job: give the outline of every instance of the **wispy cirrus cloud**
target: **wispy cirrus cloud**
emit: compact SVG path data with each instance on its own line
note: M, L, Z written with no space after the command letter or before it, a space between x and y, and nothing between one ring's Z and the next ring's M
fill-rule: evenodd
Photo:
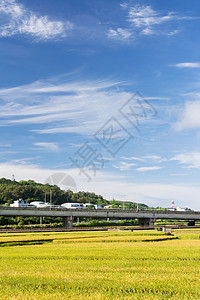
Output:
M167 159L162 157L158 155L146 155L148 156L143 156L143 158L147 161L151 161L159 163L161 162L165 162Z
M0 126L12 126L25 124L33 127L30 129L38 133L76 133L88 135L93 134L112 116L113 108L119 109L133 94L118 88L124 84L118 81L106 80L99 80L81 81L73 80L67 76L56 78L47 80L39 81L23 86L14 87L6 89L0 89Z
M0 147L11 147L11 144L0 144Z
M175 12L166 12L154 10L150 5L139 5L131 6L126 3L120 5L123 10L127 11L126 20L127 26L123 27L110 28L108 31L108 38L123 40L127 40L135 38L139 35L149 36L156 35L162 35L171 36L180 32L175 26L174 21L189 20L194 19L189 16L182 16Z
M122 159L127 160L131 160L135 161L133 160L138 161L143 161L141 162L145 161L143 158L139 157L132 156L130 157L123 157L125 156L121 157Z
M124 157L124 156L120 158L126 161L122 161L117 165L113 165L113 167L118 169L121 171L133 169L140 172L144 172L157 170L162 168L164 167L158 166L154 166L156 165L150 166L141 166L143 164L158 164L167 161L167 159L157 155L145 155L147 156L135 157L137 156ZM138 165L140 165L140 167L136 168L133 168Z
M17 35L24 35L31 36L35 40L43 40L43 41L62 38L66 37L73 28L73 24L68 21L63 22L59 21L53 21L47 16L40 16L31 11L27 9L21 4L14 0L3 0L0 4L0 12L1 22L0 33L0 37L5 37Z
M162 157L158 155L145 155L147 156L135 157L136 156L128 157L121 157L122 159L131 161L132 160L138 161L141 162L148 162L146 161L150 162L151 161L159 163L162 162L166 161L167 159Z
M21 126L26 125L26 130L41 134L74 133L92 137L113 115L127 130L135 130L130 122L120 112L121 107L131 98L134 106L134 101L139 114L138 102L134 98L134 94L128 91L127 82L122 82L115 80L106 79L102 80L90 80L80 81L75 78L71 78L72 76L65 75L49 79L37 81L30 84L4 89L0 89L0 127L11 126ZM144 122L155 122L149 118L149 121L141 117L141 127Z
M134 167L138 164L132 163L120 162L119 165L113 165L113 167L120 170L121 171L126 171L132 169L132 167Z
M32 144L41 148L39 149L49 150L55 152L59 151L59 147L57 143L53 142L39 142Z

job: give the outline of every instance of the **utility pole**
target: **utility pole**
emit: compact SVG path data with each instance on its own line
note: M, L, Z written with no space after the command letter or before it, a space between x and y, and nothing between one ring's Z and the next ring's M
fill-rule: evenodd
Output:
M52 190L50 188L50 204L52 204Z

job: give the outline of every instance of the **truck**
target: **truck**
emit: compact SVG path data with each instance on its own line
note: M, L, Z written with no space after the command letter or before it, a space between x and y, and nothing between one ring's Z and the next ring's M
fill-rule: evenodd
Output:
M61 203L61 207L68 209L84 209L84 205L80 203L63 203L62 205Z
M51 204L41 201L34 201L30 203L32 205L36 207L37 208L42 208L51 207Z

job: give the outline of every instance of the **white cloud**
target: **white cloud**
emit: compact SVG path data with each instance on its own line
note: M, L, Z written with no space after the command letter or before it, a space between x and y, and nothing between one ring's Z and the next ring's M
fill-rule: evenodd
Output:
M169 12L165 13L161 11L157 11L153 9L150 5L140 5L130 6L126 3L120 5L122 9L127 10L127 15L126 20L127 22L127 26L123 28L121 27L114 28L110 28L108 32L108 37L114 39L125 40L134 38L139 35L144 35L148 36L155 35L160 35L171 36L180 32L178 30L171 27L174 26L174 21L189 20L193 19L192 17L182 16L179 15L174 12Z
M150 28L144 28L141 32L142 34L147 35L153 35L155 32Z
M174 30L173 30L167 33L166 35L168 36L172 36L177 34L180 33L180 30L176 29Z
M167 14L162 16L161 13L152 9L151 6L138 6L140 5L133 7L130 8L128 15L129 22L133 24L137 27L147 29L151 28L151 26L160 24L166 22L167 22L175 17L174 13L171 12Z
M125 156L121 157L122 159L127 160L132 160L141 161L145 161L143 158L131 156L132 157L123 157Z
M200 63L196 62L184 62L186 63L181 63L175 64L176 67L181 68L200 68Z
M146 155L148 156L143 156L144 159L153 161L159 163L159 162L163 162L166 161L166 158L162 158L161 156L153 155Z
M26 165L31 163L29 162L33 160L38 157L28 157L30 158L26 158L14 159L9 162L11 164L23 166L22 165L28 166Z
M0 144L0 147L11 147L11 144Z
M5 13L13 17L13 18L17 18L22 16L24 12L24 9L22 5L21 4L17 4L15 0L2 0L0 4L0 13Z
M162 158L161 156L155 155L144 155L146 156L136 157L121 157L122 159L129 160L134 160L142 162L151 161L159 163L162 162L166 161L166 158Z
M46 16L44 17L39 17L39 18L34 15L33 14L30 18L23 20L22 24L19 27L19 33L25 34L29 34L42 39L45 40L51 39L57 36L63 37L66 36L65 29L71 29L72 27L70 23L66 23L65 25L61 22L55 22L49 21L49 20Z
M22 4L18 4L15 0L3 0L0 4L0 15L2 24L0 30L0 37L4 37L16 35L28 35L39 40L49 40L57 38L61 38L66 37L73 27L73 24L68 21L64 22L58 21L52 21L46 16L39 16L30 11L27 10ZM9 17L9 21L7 20Z
M117 28L116 30L112 29L111 28L108 32L108 37L111 38L118 39L123 39L121 40L129 39L132 35L133 37L133 33L128 30L129 29Z
M120 6L124 9L126 9L128 6L128 4L126 3L121 3Z
M195 168L200 169L200 152L188 152L190 153L179 154L170 159L176 161L177 161L181 164L186 168Z
M136 169L138 172L145 172L157 170L161 169L164 167L156 166L152 166L150 167L140 167Z
M57 143L49 142L37 142L39 143L35 143L32 145L38 146L46 150L55 151L57 152L59 149L59 147Z
M184 109L182 111L179 116L177 121L175 122L173 126L175 130L180 131L187 129L196 129L200 128L200 101L198 100L196 101L191 101L186 102Z
M177 177L182 176L186 176L188 174L184 173L171 173L170 176L174 176Z
M126 171L131 169L133 167L137 165L134 163L119 162L121 163L118 165L113 165L113 167L122 171Z

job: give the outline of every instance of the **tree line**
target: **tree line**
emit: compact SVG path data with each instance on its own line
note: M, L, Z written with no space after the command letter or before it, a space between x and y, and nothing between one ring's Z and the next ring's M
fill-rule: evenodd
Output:
M60 189L57 185L53 185L45 184L38 183L32 180L22 180L18 182L3 178L0 178L0 205L9 205L20 198L28 202L37 201L43 201L50 202L50 190L52 195L52 203L56 205L60 205L65 202L80 203L88 203L100 205L104 206L111 205L111 208L119 208L134 209L138 208L141 209L148 208L148 206L144 204L139 204L129 201L126 202L114 200L110 200L105 199L102 195L96 195L95 193L91 192L80 191L76 193L70 190L65 191Z

